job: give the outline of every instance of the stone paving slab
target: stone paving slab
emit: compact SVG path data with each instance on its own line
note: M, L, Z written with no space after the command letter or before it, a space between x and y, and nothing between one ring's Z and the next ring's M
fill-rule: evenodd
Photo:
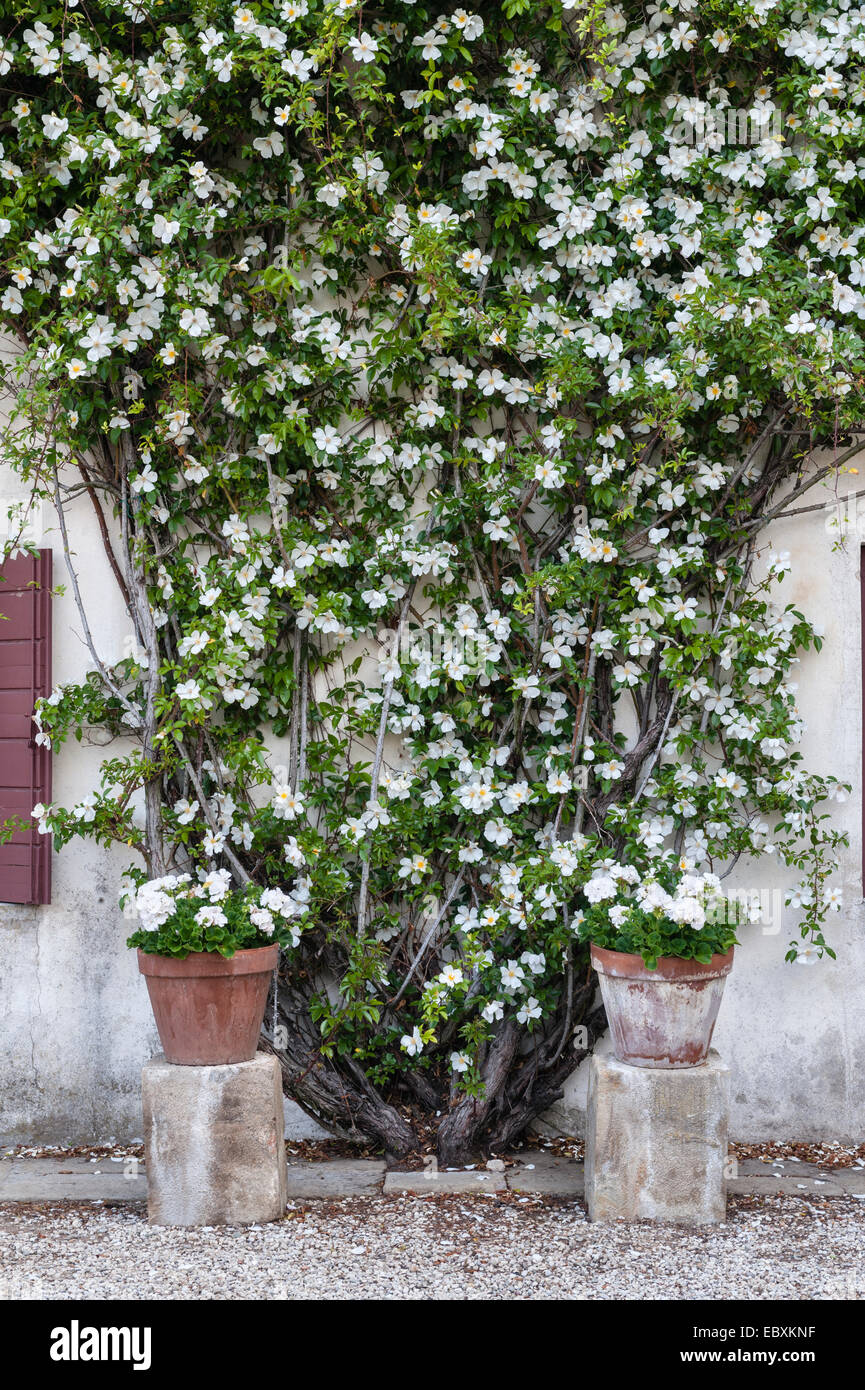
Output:
M531 1160L517 1161L507 1172L507 1183L510 1190L523 1193L577 1197L584 1194L584 1174L583 1165L570 1158L539 1152Z
M851 1195L865 1196L865 1169L853 1168L851 1169L838 1169L831 1176L831 1180L839 1186L846 1194Z
M0 1201L83 1200L144 1201L148 1196L143 1162L138 1161L136 1169L126 1168L124 1163L112 1163L108 1158L93 1164L82 1158L61 1159L17 1159L0 1161Z
M865 1197L865 1168L840 1168L786 1160L771 1164L752 1159L739 1161L737 1176L728 1180L728 1193L755 1195L768 1192L795 1195L810 1194L824 1196L852 1195Z
M322 1162L299 1161L287 1163L287 1200L315 1198L339 1198L347 1196L368 1195L379 1192L385 1173L385 1160L331 1160Z
M505 1171L481 1169L448 1171L440 1168L435 1176L426 1177L426 1170L410 1172L386 1171L384 1159L332 1160L321 1162L290 1160L287 1166L287 1200L330 1199L407 1192L469 1194L510 1191L518 1193L576 1198L583 1194L583 1165L569 1158L540 1152L519 1155ZM83 1158L0 1159L0 1202L72 1200L145 1201L147 1194L144 1164L139 1160L137 1176L125 1176L123 1163L113 1163L105 1157L94 1164ZM741 1160L737 1177L728 1179L729 1194L762 1195L782 1193L794 1196L857 1196L865 1200L865 1168L832 1168L802 1163L764 1164L757 1160Z
M383 1189L385 1195L407 1192L428 1194L435 1193L462 1194L486 1192L503 1192L508 1190L504 1172L480 1170L467 1170L427 1169L422 1171L403 1172L391 1171L386 1174Z
M778 1177L763 1178L759 1176L732 1178L727 1181L727 1194L742 1195L756 1195L783 1194L797 1196L820 1196L824 1197L850 1195L849 1189L844 1187L830 1179L796 1179L785 1175Z
M758 1159L745 1159L738 1161L738 1176L749 1176L762 1177L782 1176L801 1179L833 1178L839 1173L845 1171L861 1171L865 1174L865 1170L846 1170L810 1163L787 1160L779 1160L770 1164L765 1163Z

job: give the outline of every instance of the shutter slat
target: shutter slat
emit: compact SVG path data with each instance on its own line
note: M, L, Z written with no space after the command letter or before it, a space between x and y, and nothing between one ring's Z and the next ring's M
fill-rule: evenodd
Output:
M33 804L51 799L51 750L36 746L32 713L35 700L51 692L51 551L42 550L35 556L23 555L4 563L0 580L0 680L0 822L14 815L29 819ZM10 841L0 846L0 902L37 904L50 902L51 837L34 830L16 833Z
M33 752L28 745L29 734L24 738L0 740L0 778L7 789L25 788L30 789L33 784Z
M13 590L4 585L0 589L0 640L7 641L19 639L29 645L32 628L33 593L29 590Z
M29 739L31 735L31 719L30 692L25 690L0 691L0 739L21 738ZM2 668L0 668L0 680L2 680Z
M0 869L5 866L20 867L29 867L32 861L32 853L29 838L22 843L11 842L0 846Z
M33 889L33 870L32 861L25 867L20 867L12 865L5 865L0 856L0 879L3 894L2 901L10 903L30 904L34 901L32 897Z
M0 675L5 689L11 691L21 690L32 693L34 686L33 655L33 643L4 643L0 639Z
M17 740L30 738L32 721L30 715L23 712L17 715L0 713L0 740Z

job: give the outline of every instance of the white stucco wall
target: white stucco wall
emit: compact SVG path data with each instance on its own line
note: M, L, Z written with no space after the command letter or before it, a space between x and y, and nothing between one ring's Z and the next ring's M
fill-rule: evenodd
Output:
M843 852L839 877L844 893L843 911L829 919L827 936L838 955L812 966L786 965L782 959L793 925L791 914L782 915L779 935L746 934L718 1025L717 1046L733 1065L733 1137L749 1140L768 1136L862 1140L865 1135L865 907L862 877L862 730L860 557L865 534L862 499L851 504L854 523L841 550L831 511L805 514L777 524L770 539L775 550L789 550L795 566L780 592L822 627L825 643L822 652L802 659L799 696L800 708L809 728L802 744L805 766L849 780L853 791L845 804L832 803L833 822L849 832L850 847ZM744 868L731 878L736 883L780 887L795 881L770 860L763 863L760 883ZM845 490L855 491L859 477L847 478Z
M141 1066L158 1048L147 995L133 955L124 945L129 928L117 906L119 876L132 856L77 839L52 859L52 904L42 907L0 906L0 1138L54 1142L140 1135L139 1075ZM70 508L70 532L82 594L100 654L112 661L119 660L130 625L107 561L92 506L85 495ZM67 589L53 604L53 683L80 679L91 665L66 571L61 539L48 506L30 538L54 552L54 583ZM53 769L55 799L68 806L95 787L104 750L71 742L55 755ZM22 486L7 467L0 466L0 526L5 516L7 499L22 495Z
M861 884L860 807L861 726L859 548L865 529L852 530L845 551L835 551L822 513L815 513L775 525L770 544L793 554L796 566L784 592L824 626L826 642L821 656L806 658L801 667L801 708L810 728L803 746L807 764L851 780L854 795L833 813L851 832L851 845L844 858L845 909L829 926L839 960L806 968L783 963L792 924L789 919L746 931L720 1015L715 1044L733 1068L732 1138L865 1139L865 918ZM139 1078L141 1064L158 1049L144 984L125 942L128 928L116 906L119 875L128 857L76 841L54 858L52 905L40 909L0 905L0 1139L54 1142L140 1135ZM73 508L71 524L79 575L102 653L110 660L119 658L130 625L115 590L90 504L85 497ZM54 683L78 678L90 665L70 591L54 604ZM69 805L93 787L101 750L70 744L55 756L55 796ZM552 1127L580 1135L584 1125L585 1071L584 1066L570 1079L564 1099L548 1117ZM740 887L770 889L786 882L771 859L738 871L735 881ZM55 584L67 582L60 539L46 513L41 543L55 549ZM7 471L0 468L0 499L21 492ZM289 1130L299 1136L308 1122L296 1111Z

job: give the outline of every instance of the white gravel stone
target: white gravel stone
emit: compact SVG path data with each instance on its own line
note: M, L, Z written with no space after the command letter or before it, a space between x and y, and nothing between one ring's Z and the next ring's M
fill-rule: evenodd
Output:
M779 1196L734 1201L727 1225L690 1230L651 1223L588 1224L580 1202L491 1193L480 1197L406 1195L290 1204L285 1220L267 1226L190 1229L148 1227L142 1206L29 1207L0 1203L0 1296L11 1298L216 1300L481 1299L551 1300L556 1299L865 1299L865 1202L849 1197L826 1199Z

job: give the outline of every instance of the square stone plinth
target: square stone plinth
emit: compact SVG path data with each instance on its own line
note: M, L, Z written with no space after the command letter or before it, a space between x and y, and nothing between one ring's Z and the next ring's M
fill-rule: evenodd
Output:
M729 1069L713 1050L704 1066L678 1070L633 1067L610 1056L593 1056L590 1069L585 1170L585 1186L589 1220L597 1221L644 1219L685 1224L719 1223L725 1220L727 1143L729 1104Z
M142 1074L145 1156L148 1196L148 1220L153 1225L199 1226L238 1225L266 1222L283 1217L286 1203L286 1166L283 1136L283 1111L280 1067L276 1058L259 1052L252 1061L218 1066L184 1066L169 1064L160 1056L146 1064Z

